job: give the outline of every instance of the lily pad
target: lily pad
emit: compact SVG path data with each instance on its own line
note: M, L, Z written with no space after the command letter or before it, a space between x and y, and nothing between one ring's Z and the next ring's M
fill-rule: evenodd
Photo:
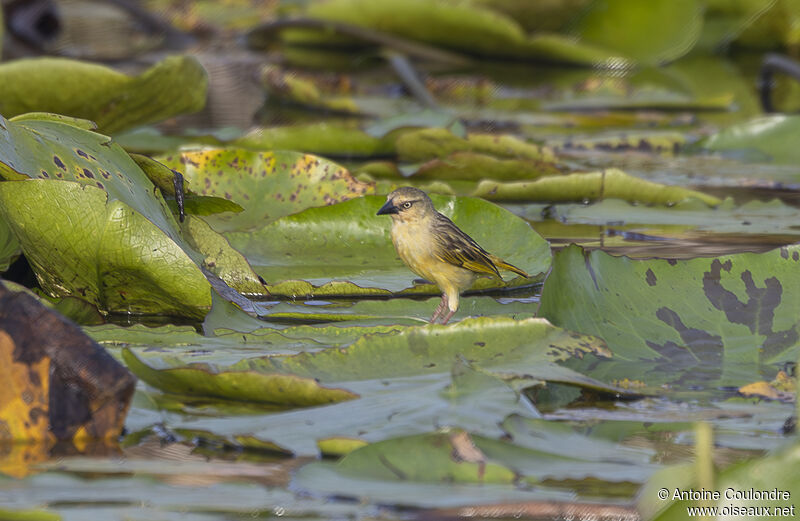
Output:
M488 458L476 447L468 433L462 430L455 430L447 432L426 434L377 442L355 450L343 457L337 464L337 470L343 473L383 480L440 481L463 483L511 483L518 477L511 469Z
M581 336L555 327L541 319L514 320L507 317L484 317L464 320L451 326L430 325L408 328L396 334L367 336L344 348L244 360L233 367L243 369L248 368L287 373L316 378L323 382L336 381L347 381L441 373L448 373L457 357L462 357L482 368L506 374L511 378L530 378L570 383L607 390L612 389L558 366L554 362L591 354L605 357L611 355L602 343L593 338ZM547 352L540 348L544 345L548 346Z
M252 233L226 233L233 247L244 254L257 271L267 282L270 293L275 296L334 295L385 295L403 290L417 294L440 294L433 285L411 286L414 276L399 260L389 237L390 220L374 215L384 199L376 196L367 196L335 205L311 209L279 219ZM508 283L486 278L477 280L475 289L499 288L530 283L540 279L549 266L549 245L528 224L502 209L481 199L433 197L437 209L449 217L486 249L529 273L531 279L515 278Z
M638 205L617 199L606 199L590 205L570 204L553 206L549 216L569 225L587 224L620 228L638 225L674 226L682 236L688 229L697 232L710 232L719 234L796 235L795 223L800 221L800 210L777 199L766 201L753 200L738 206L732 198L726 198L721 204L711 209L704 203L696 199L689 199L669 207ZM522 217L535 219L540 212L523 213ZM659 227L659 236L669 235L669 231Z
M797 146L796 139L797 134L800 130L800 115L768 115L737 124L722 130L700 142L697 146L707 150L737 155L751 160L770 161L780 164L789 164L796 165L800 160L800 151Z
M356 394L343 389L329 388L324 387L314 380L287 374L267 374L256 371L226 371L216 372L207 367L195 366L157 370L140 361L130 350L125 349L121 355L130 370L145 382L161 390L175 394L221 398L238 401L299 406L310 406L319 405L357 398Z
M659 384L666 380L676 385L709 384L739 386L759 379L760 372L772 364L796 360L800 343L800 301L786 295L797 283L800 246L789 246L761 254L748 253L686 260L637 260L611 256L600 251L586 252L575 245L558 253L541 299L540 315L563 327L603 337L619 361L650 361L637 367L645 379Z
M292 150L331 157L369 157L395 155L394 135L375 136L359 128L357 124L345 122L339 123L326 121L317 123L299 123L283 126L256 128L231 142L230 146L256 150Z
M210 195L229 199L241 205L245 209L241 213L209 217L208 222L218 231L241 231L257 229L278 218L310 207L327 205L374 192L374 186L356 180L341 166L319 157L290 151L260 152L238 149L209 149L189 151L159 159L162 163L183 173L191 189L202 195Z
M441 1L431 2L424 0L372 2L365 0L335 0L335 1L311 3L306 14L315 18L352 24L455 50L484 55L502 55L506 48L519 46L525 39L524 31L515 21L494 11L466 4L455 4ZM286 41L293 41L292 35L285 35Z
M187 56L174 56L166 58L137 76L132 77L100 65L61 58L36 58L12 61L0 65L0 114L10 117L29 112L51 112L95 121L100 130L108 133L163 120L175 115L199 111L205 104L207 80L205 70L195 58Z
M584 43L588 43L617 52L640 63L654 65L676 59L688 53L698 41L703 24L702 14L704 5L696 0L655 0L643 4L635 0L597 0L591 3L577 22L576 32Z
M472 195L494 200L519 200L556 202L594 200L604 198L616 198L628 201L670 205L691 198L696 198L713 207L721 202L719 198L680 186L670 186L638 178L613 167L600 172L576 173L559 176L547 176L534 181L501 183L494 181L484 180L476 188Z
M111 200L108 193L100 188L57 180L41 179L0 183L0 213L10 224L44 291L55 297L77 295L103 310L111 312L143 314L160 314L200 318L211 308L210 287L199 268L180 246L149 220L120 201Z
M0 120L0 175L6 179L23 181L0 183L0 211L18 239L44 290L53 297L77 295L105 311L132 313L159 313L200 318L210 307L210 286L192 258L201 258L186 245L162 197L152 191L152 183L124 151L104 137L59 119L36 115L31 119L21 116L12 121Z

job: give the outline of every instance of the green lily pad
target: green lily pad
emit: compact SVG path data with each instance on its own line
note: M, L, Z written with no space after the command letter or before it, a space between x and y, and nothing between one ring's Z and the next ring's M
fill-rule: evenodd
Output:
M241 205L245 209L241 213L209 217L208 221L217 231L242 231L256 229L280 217L314 206L328 205L373 192L374 186L355 180L343 167L319 157L290 151L260 152L238 149L210 149L189 151L159 159L162 163L183 173L192 190L202 195L223 197Z
M226 371L216 372L207 367L197 365L183 368L154 369L141 361L130 350L124 349L121 355L130 370L145 382L163 391L175 394L212 397L238 401L299 406L313 406L353 399L358 395L344 389L322 387L316 380L286 374L267 374L256 371Z
M748 253L686 260L637 260L611 256L599 251L588 253L575 245L558 253L541 298L540 314L559 326L599 336L606 340L617 360L632 361L644 380L659 384L666 380L678 385L706 384L739 386L759 379L761 371L769 365L796 360L800 341L800 302L787 292L798 284L800 247L789 246L761 254Z
M517 477L515 473L507 467L487 458L475 446L468 433L462 430L454 430L447 432L417 435L373 443L348 453L337 463L337 470L342 473L382 480L439 481L462 483L512 483Z
M315 18L352 24L455 50L482 55L502 55L507 47L520 45L525 39L525 33L516 22L494 11L465 4L456 4L445 2L431 2L423 0L399 1L395 0L377 3L361 0L337 0L326 2L315 2L308 6L307 15ZM294 37L284 33L286 40L297 44Z
M270 65L264 67L261 72L261 81L266 89L269 96L293 103L308 108L347 114L360 114L362 111L351 97L327 95L322 93L313 80L301 77L294 73L285 71L278 66Z
M164 59L139 75L132 77L100 65L60 58L36 58L12 61L0 65L0 114L10 117L29 112L51 112L95 121L100 130L108 133L163 120L175 115L199 111L205 104L207 80L205 70L195 58L187 56L172 56Z
M720 152L735 153L750 160L771 161L780 164L789 164L796 165L800 160L800 151L797 146L796 139L797 134L800 130L800 115L768 115L737 124L722 130L700 142L697 146L707 150Z
M429 284L414 286L410 283L415 277L399 260L389 237L390 219L374 215L384 199L376 196L367 196L335 205L311 209L279 219L252 233L226 233L233 247L243 253L268 284L268 289L273 296L388 295L390 291L420 294L440 294L439 290ZM451 219L486 249L531 274L531 279L515 278L507 282L487 278L478 279L473 289L500 288L530 283L540 279L549 267L549 245L529 225L503 209L479 199L434 197L433 201L437 208Z
M152 191L152 183L128 155L106 137L73 125L61 118L38 114L30 118L19 116L13 121L0 120L0 175L5 179L27 181L0 183L0 212L18 239L44 290L53 297L75 295L109 312L158 313L199 318L210 308L210 286L193 259L201 257L186 245L161 195Z
M7 271L12 262L18 257L21 252L20 243L5 220L0 219L0 273Z
M229 144L234 147L256 150L292 150L331 157L368 157L394 155L394 135L374 136L359 128L357 124L348 122L327 122L299 123L285 126L257 128L234 140Z
M591 3L578 21L575 31L583 41L621 54L641 63L654 65L674 60L688 53L699 39L703 23L702 12L704 5L696 0L656 0L643 4L635 0L598 0Z
M591 337L586 337L556 328L544 320L531 318L520 320L499 316L466 319L451 326L431 325L407 328L396 334L365 336L347 347L292 355L247 359L232 367L242 369L250 368L270 372L274 371L316 378L323 382L336 381L348 381L449 372L456 357L462 357L482 368L509 375L510 378L528 378L557 381L606 390L612 389L553 363L592 353L599 356L611 355L602 343ZM545 351L540 347L545 345L549 348Z
M613 167L599 172L566 174L561 176L548 176L532 181L503 183L487 180L480 182L472 195L493 200L519 200L556 202L594 200L604 198L615 198L635 202L671 205L689 198L696 198L713 207L721 202L719 198L697 191L678 186L670 186L637 178Z
M210 286L198 267L180 246L148 219L119 200L112 200L106 191L99 188L60 180L39 179L0 183L0 214L11 226L44 291L55 297L77 295L103 310L120 313L159 314L200 318L209 310L211 302Z
M736 204L732 198L726 198L721 204L711 209L704 203L696 199L689 199L669 207L638 205L617 199L606 199L590 205L578 204L559 205L552 207L551 217L569 225L586 224L628 229L629 226L640 225L674 226L679 234L684 235L687 230L698 232L710 232L720 234L796 235L797 231L794 223L800 222L800 210L777 199L766 201L753 200L740 205ZM669 231L659 227L659 236L670 235ZM534 213L541 215L540 211L522 215L527 218L535 218Z
M553 162L555 158L550 150L534 144L527 143L511 135L477 134L468 134L466 138L455 135L450 129L433 127L406 132L397 137L395 145L398 157L401 161L416 162L437 158L445 158L456 152L470 152L486 154L500 158L537 160L544 162Z
M203 266L222 279L232 288L245 295L254 296L265 296L269 294L260 278L253 270L243 255L231 247L226 238L212 229L204 220L193 215L187 215L184 222L180 224L182 234L188 245L203 256Z

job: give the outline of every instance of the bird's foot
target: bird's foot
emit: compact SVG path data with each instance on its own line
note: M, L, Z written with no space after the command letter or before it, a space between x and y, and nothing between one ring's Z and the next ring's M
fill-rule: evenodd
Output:
M440 302L430 320L430 323L433 324L443 315L445 311L448 307L448 302L447 295L443 294Z
M444 317L441 323L442 325L447 324L451 317L455 314L456 310L449 310L447 314Z

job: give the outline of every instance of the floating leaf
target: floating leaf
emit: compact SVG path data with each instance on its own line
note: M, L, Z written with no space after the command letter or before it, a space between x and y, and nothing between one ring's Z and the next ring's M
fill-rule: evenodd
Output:
M386 295L390 291L406 290L413 293L440 294L433 285L410 286L414 276L399 260L389 237L390 220L374 215L384 199L376 196L367 196L333 206L314 208L276 220L255 233L226 233L232 246L245 255L257 271L268 283L268 289L272 295L300 296L305 295L348 295L363 294ZM531 283L541 277L549 266L549 245L529 225L503 209L479 199L433 197L437 209L449 217L486 249L529 273L532 279L513 278L508 283L486 278L479 279L474 288L484 289Z
M341 473L383 480L406 480L427 482L442 481L461 483L512 483L516 478L516 474L509 468L488 459L475 445L466 431L454 430L447 432L418 435L377 442L355 450L344 456L337 464L337 470Z
M246 259L237 251L232 248L225 237L216 232L203 220L192 215L187 215L181 226L182 233L190 247L202 254L204 258L203 266L222 279L231 287L242 294L264 296L269 294L259 277L252 269Z
M800 248L794 245L759 254L748 253L686 260L636 260L614 257L600 251L584 252L580 247L572 246L558 253L541 299L540 315L563 327L599 336L607 341L616 359L634 362L652 384L665 380L684 385L699 384L740 385L754 381L766 365L796 360L800 340L800 300L788 297L787 289L798 285Z
M674 60L688 53L698 40L703 23L702 12L704 5L694 0L652 0L645 5L635 0L598 0L591 3L577 23L576 32L584 42L614 51L642 63L654 65Z
M320 123L300 123L284 126L253 129L246 134L232 141L231 146L257 150L292 150L331 157L368 157L394 155L394 135L373 136L362 130L354 123L318 122Z
M336 0L325 2L316 2L309 5L307 12L309 16L326 20L348 23L452 49L480 55L502 55L507 48L521 45L525 38L524 33L516 22L494 11L464 4L455 4L446 2L422 0L373 2L366 0ZM292 35L286 35L288 41Z
M294 73L285 71L277 66L265 66L261 72L261 80L269 95L308 108L352 114L357 114L361 112L357 105L350 97L323 95L311 79L302 77Z
M475 134L470 134L465 138L455 135L450 129L442 128L427 128L403 133L397 139L395 144L399 160L410 162L417 162L437 158L445 158L456 152L471 152L490 155L500 158L527 159L545 162L554 162L554 156L550 150L533 144L527 143L511 135Z
M700 142L698 146L711 151L726 151L730 153L735 152L752 160L771 161L780 164L790 164L794 165L800 162L800 151L797 146L796 139L797 134L800 130L800 115L767 115L737 124L722 130Z
M194 190L202 195L211 195L233 200L244 208L243 212L232 215L209 218L209 223L218 231L242 231L258 228L280 217L314 206L322 206L372 193L375 187L355 180L343 167L319 157L295 152L258 152L239 149L209 149L183 152L177 155L162 158L161 162L182 172Z
M215 372L201 365L157 370L143 363L128 349L124 349L122 355L127 366L145 382L163 391L182 395L210 397L231 400L267 404L277 404L297 406L311 406L332 403L356 398L359 396L344 389L322 387L316 380L288 374L269 374L257 371L247 370Z
M476 188L473 195L494 200L511 200L550 201L554 202L594 200L604 198L616 198L628 201L661 204L674 204L691 197L699 199L710 206L718 205L722 200L713 196L679 186L670 186L637 178L613 167L600 172L576 173L559 176L547 176L534 181L501 183L494 181L484 180Z
M467 319L450 326L431 325L407 328L397 334L365 336L348 347L286 356L275 356L258 359L247 359L234 366L241 369L254 368L316 378L322 381L348 381L427 374L448 373L457 357L462 357L482 368L508 374L509 377L559 381L606 390L610 388L579 375L554 363L590 353L601 356L611 355L602 343L593 338L581 336L555 327L541 319L514 320L503 316Z
M199 111L205 104L207 79L205 71L195 58L187 56L174 56L166 58L138 76L132 77L100 65L60 58L36 58L13 61L0 65L0 114L10 117L29 112L51 112L95 121L101 131L109 133L162 120L179 114Z

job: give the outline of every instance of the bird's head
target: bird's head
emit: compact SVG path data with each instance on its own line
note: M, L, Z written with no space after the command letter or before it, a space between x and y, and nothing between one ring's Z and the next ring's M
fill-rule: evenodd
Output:
M413 187L402 187L395 190L388 195L386 203L378 210L377 215L382 215L386 214L390 215L394 221L400 221L404 222L420 220L435 211L432 201L424 191Z

